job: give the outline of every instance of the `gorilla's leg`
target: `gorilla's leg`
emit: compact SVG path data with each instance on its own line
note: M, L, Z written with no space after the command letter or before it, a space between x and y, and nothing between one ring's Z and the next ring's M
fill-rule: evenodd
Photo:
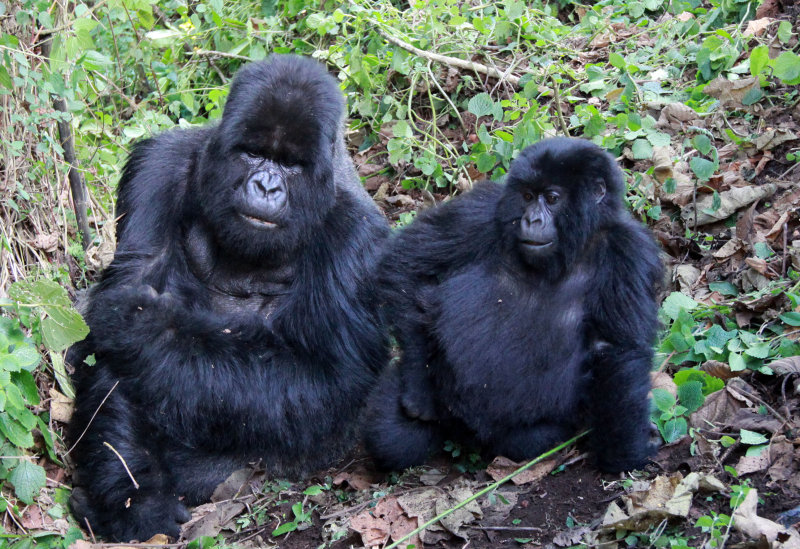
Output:
M147 449L145 442L155 445L143 431L140 418L133 417L135 408L118 385L113 391L106 369L97 369L92 387L87 391L82 392L83 398L73 420L76 425L88 425L92 414L97 413L75 448L74 457L82 464L74 479L75 486L69 502L72 512L83 527L87 521L95 534L125 542L134 539L145 541L155 533L162 533L175 537L179 534L180 524L191 518L185 507L168 489L160 457ZM74 433L75 440L82 433Z
M178 448L170 448L166 454L165 464L167 463L170 470L170 476L180 495L184 497L183 501L191 507L209 501L216 487L227 479L233 472L246 466L248 462L244 457L236 457L224 455L215 455L182 446Z
M517 426L509 430L502 435L495 438L490 445L495 453L516 461L531 459L567 440L575 434L575 426L563 421L558 422L542 421L531 425Z
M379 467L388 470L401 470L408 467L422 464L431 452L441 446L442 440L438 423L411 418L405 413L400 396L403 392L401 388L401 377L397 367L390 367L384 374L370 397L366 415L365 440L368 451L374 458ZM412 387L406 387L404 391L414 391Z

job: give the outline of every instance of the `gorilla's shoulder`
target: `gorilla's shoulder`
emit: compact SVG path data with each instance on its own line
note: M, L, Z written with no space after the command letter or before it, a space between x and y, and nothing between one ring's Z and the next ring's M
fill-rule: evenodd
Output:
M425 225L432 225L442 228L448 228L455 222L461 224L472 227L478 228L487 223L494 223L494 206L502 195L504 186L498 183L490 181L482 181L475 184L471 190L445 202L438 206L422 212L412 226L417 225L421 228Z

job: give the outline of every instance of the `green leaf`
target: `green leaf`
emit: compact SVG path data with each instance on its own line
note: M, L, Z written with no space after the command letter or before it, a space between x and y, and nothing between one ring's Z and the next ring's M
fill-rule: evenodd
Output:
M778 58L773 61L774 75L788 85L795 85L800 84L800 56L792 52L787 51L782 53Z
M690 161L690 167L700 181L707 181L714 173L716 169L716 164L704 158L694 157Z
M323 493L323 489L322 487L318 485L314 485L307 488L303 493L304 495L313 496L318 495Z
M779 315L779 318L785 323L790 326L796 327L800 326L800 312L790 312Z
M782 43L786 44L790 41L792 33L792 25L789 21L783 20L779 25L777 33L777 36Z
M752 446L747 449L745 453L746 457L756 457L761 455L769 446L769 444L762 444L758 445Z
M740 354L733 352L729 353L728 361L729 365L732 371L742 371L746 369L746 363Z
M690 381L678 386L678 397L682 405L686 407L688 413L692 413L701 407L705 400L702 390L703 384L698 381Z
M752 445L758 445L767 443L768 439L762 434L748 430L744 429L740 429L740 440L743 444Z
M729 436L725 435L720 440L720 444L725 448L727 448L731 446L736 443L735 439Z
M752 76L756 76L760 75L769 62L769 48L765 45L759 45L751 52L749 60L750 64L750 72Z
M692 143L696 150L697 150L704 155L708 155L711 150L712 144L710 139L707 135L703 134L699 134L692 138Z
M688 433L688 425L686 419L682 417L679 417L666 421L660 430L665 441L669 443L675 441Z
M468 107L468 111L478 117L486 116L493 113L494 103L488 93L481 93L469 99Z
M742 105L749 106L755 104L763 98L763 93L759 87L752 87L747 91L742 99Z
M0 85L10 90L14 89L13 81L9 73L4 65L0 65Z
M276 537L296 530L297 528L297 522L291 521L282 524L272 532L272 536Z
M643 160L652 158L653 152L653 147L647 139L643 139L639 138L641 139L637 139L633 142L632 149L634 159L639 160Z
M686 310L688 311L696 309L699 305L694 299L679 292L673 292L662 302L661 312L669 318L676 321L681 310Z
M663 412L667 412L671 410L676 403L675 397L667 390L660 388L654 388L652 391L653 402L657 409Z
M729 282L723 281L713 282L709 283L709 289L717 292L724 296L737 296L738 292L737 288Z
M35 497L46 484L46 476L45 471L42 467L27 460L22 460L14 469L7 480L14 486L17 497L27 504L32 504Z
M49 316L42 320L41 327L44 344L49 349L55 351L61 351L73 344L84 339L89 332L88 327L79 313L73 309L69 309L48 307L46 310Z
M7 413L2 413L0 416L0 430L12 444L19 448L30 448L34 442L31 432L24 427Z
M609 63L617 69L624 70L626 65L624 58L619 54L615 52L609 53Z
M771 349L769 343L763 343L756 346L750 347L744 353L755 358L764 359L768 357Z

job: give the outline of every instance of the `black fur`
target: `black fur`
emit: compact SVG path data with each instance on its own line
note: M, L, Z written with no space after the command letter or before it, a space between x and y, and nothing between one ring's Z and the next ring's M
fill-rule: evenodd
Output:
M83 526L86 518L95 534L120 541L145 540L160 532L176 537L188 514L185 506L207 501L217 483L246 462L260 459L272 473L295 474L328 465L347 447L362 403L386 357L385 337L374 307L372 281L379 246L388 234L387 223L359 182L342 141L343 99L336 83L315 61L291 56L274 56L268 61L247 65L236 74L220 125L196 130L174 130L135 145L118 187L118 245L114 261L91 290L85 315L91 329L89 338L71 350L69 359L76 367L77 402L69 435L73 442L90 425L72 453L76 468L71 508ZM286 205L260 211L243 188L255 174L264 182L279 181ZM136 489L119 459L106 443L119 453L140 487ZM89 353L97 358L94 367L82 362Z
M478 445L492 455L501 454L516 460L532 458L574 435L582 426L593 426L591 441L600 467L614 472L641 466L651 450L648 395L653 345L657 328L656 288L662 273L657 247L648 231L623 209L624 178L612 157L588 141L556 137L527 148L512 165L505 185L484 181L464 195L424 213L392 240L380 268L389 316L402 351L402 362L386 371L368 404L367 446L380 465L391 470L419 464L446 439Z

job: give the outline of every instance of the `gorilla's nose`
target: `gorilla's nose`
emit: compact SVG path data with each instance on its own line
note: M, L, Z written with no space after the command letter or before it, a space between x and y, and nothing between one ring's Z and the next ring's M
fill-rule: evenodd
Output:
M250 207L258 211L266 217L271 217L281 212L285 205L287 196L285 183L282 176L264 171L260 171L251 175L246 184L246 197Z

